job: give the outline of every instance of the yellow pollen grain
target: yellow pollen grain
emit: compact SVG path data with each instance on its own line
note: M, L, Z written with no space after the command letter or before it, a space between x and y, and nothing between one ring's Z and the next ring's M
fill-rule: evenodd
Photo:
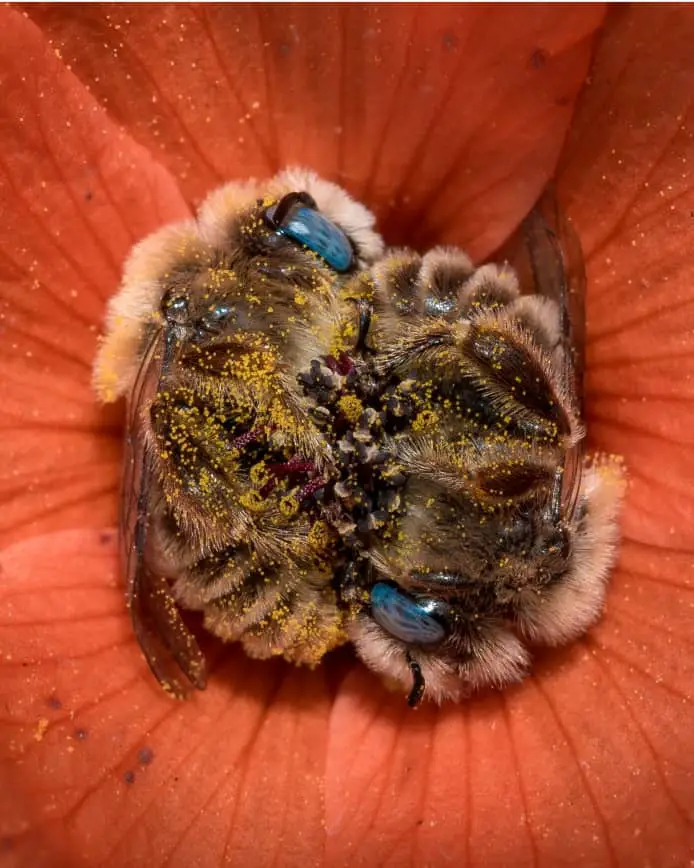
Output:
M326 523L322 521L316 521L312 527L308 535L308 542L310 547L317 551L322 551L327 548L329 541L329 536L328 527Z
M249 475L250 479L253 485L260 487L264 486L269 480L269 474L267 470L265 462L261 461L250 468Z
M47 730L49 726L49 721L46 717L41 717L38 721L35 730L33 734L34 739L38 742L42 741Z

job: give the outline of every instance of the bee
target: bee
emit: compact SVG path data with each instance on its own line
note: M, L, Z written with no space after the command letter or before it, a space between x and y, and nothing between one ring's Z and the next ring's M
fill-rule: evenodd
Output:
M563 219L551 190L535 207L501 257L504 262L475 268L460 250L438 247L421 256L409 250L393 250L372 268L370 355L361 378L399 405L408 420L399 432L384 437L381 446L394 470L406 480L398 495L401 504L395 524L354 555L340 585L341 600L354 606L347 630L359 656L370 669L407 690L409 705L416 706L425 694L437 701L458 700L481 686L502 687L525 676L530 663L529 644L561 645L579 637L600 617L607 578L616 555L619 509L625 483L619 459L586 453L582 401L585 326L584 309L585 274L579 241Z
M136 246L125 268L121 290L110 303L105 336L95 363L94 382L104 402L127 396L125 449L120 534L128 604L136 636L156 679L175 697L185 696L190 684L202 690L206 682L205 661L197 641L181 617L180 608L203 611L206 629L228 641L240 640L251 657L282 655L293 662L313 664L346 637L333 583L332 556L337 536L320 504L332 466L331 444L308 415L298 373L311 370L311 360L331 351L339 357L341 334L359 315L354 304L339 297L339 287L380 257L383 247L371 214L336 186L305 170L287 170L267 183L230 184L210 196L195 220L164 228Z

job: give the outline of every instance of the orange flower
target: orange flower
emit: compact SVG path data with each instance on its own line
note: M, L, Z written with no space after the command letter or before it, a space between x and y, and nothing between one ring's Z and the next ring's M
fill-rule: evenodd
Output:
M694 186L691 181L694 14L690 7L638 7L611 12L601 33L603 9L595 6L234 6L36 6L1 9L0 81L0 350L2 453L0 480L0 861L33 866L381 865L684 865L694 848L694 645L694 363ZM313 672L249 660L232 648L221 655L206 692L181 705L168 700L151 678L130 630L118 575L115 543L120 417L98 408L89 389L90 370L105 303L118 284L120 266L132 243L165 222L185 217L212 187L227 179L271 173L290 161L304 163L337 180L375 208L390 242L455 242L483 257L513 229L559 164L559 188L583 241L588 265L588 423L593 445L625 455L631 481L623 522L625 539L604 618L585 640L542 657L532 677L517 688L455 706L412 712L346 653Z

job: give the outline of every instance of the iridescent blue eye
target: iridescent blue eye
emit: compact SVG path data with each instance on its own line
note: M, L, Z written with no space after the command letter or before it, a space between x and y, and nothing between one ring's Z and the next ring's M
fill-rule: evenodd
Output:
M395 586L384 582L378 582L371 589L371 612L374 619L382 628L396 638L408 644L425 645L440 643L446 636L448 631L439 614L433 614L442 608L436 600L419 600L407 594Z
M310 249L320 256L335 270L341 272L349 270L353 263L353 250L345 233L335 224L307 204L302 194L291 193L276 205L270 206L265 213L268 221L276 231Z

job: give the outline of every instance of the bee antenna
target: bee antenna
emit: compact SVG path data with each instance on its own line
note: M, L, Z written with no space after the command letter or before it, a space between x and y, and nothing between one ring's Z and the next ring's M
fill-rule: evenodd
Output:
M406 653L406 660L412 674L413 680L413 686L408 696L407 703L409 707L416 708L420 703L423 697L426 687L426 683L419 663L415 661L409 652Z

